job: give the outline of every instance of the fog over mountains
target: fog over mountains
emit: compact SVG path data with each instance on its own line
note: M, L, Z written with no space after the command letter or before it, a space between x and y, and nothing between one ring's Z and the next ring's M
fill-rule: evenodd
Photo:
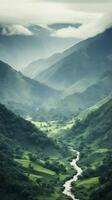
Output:
M73 46L69 49L60 54L55 55L45 60L36 61L27 67L24 72L27 75L32 77L37 80L54 88L62 91L62 98L63 100L59 106L59 110L63 110L63 112L73 110L71 109L77 110L81 108L87 107L95 103L100 100L107 95L111 94L111 84L112 86L111 78L112 64L111 66L112 58L112 45L111 41L112 33L112 27L102 33L94 37L81 42ZM39 71L39 67L40 67L42 71Z
M7 99L7 102L21 103L22 98L23 103L36 108L41 108L43 104L45 109L53 109L59 113L63 112L63 115L66 115L66 112L71 113L74 109L74 112L88 107L94 105L98 101L102 99L111 94L112 90L111 89L112 81L111 83L112 64L111 66L112 58L112 45L111 41L112 33L112 27L102 33L92 38L82 41L61 53L55 54L53 56L35 61L25 68L23 72L26 75L24 76L20 73L15 71L5 64L1 62L0 64L1 68L1 78L4 76L7 81L7 87L5 82L1 82L2 99ZM29 76L30 78L25 77Z
M53 31L53 28L45 27L38 25L23 26L17 25L10 25L12 24L7 25L1 24L0 27L0 49L1 47L0 55L0 59L8 63L14 67L15 68L19 70L27 66L30 62L40 58L44 58L49 56L53 54L53 53L60 52L69 47L73 44L77 43L80 40L76 38L61 39L56 37L52 37L51 35Z
M62 88L68 87L83 78L94 77L98 76L98 75L107 70L111 70L111 65L112 47L112 43L110 42L112 34L112 29L108 29L108 30L103 33L102 33L97 36L82 42L71 48L72 53L59 61L59 62L56 63L43 73L39 74L39 78L36 78L43 82L58 88L61 85Z

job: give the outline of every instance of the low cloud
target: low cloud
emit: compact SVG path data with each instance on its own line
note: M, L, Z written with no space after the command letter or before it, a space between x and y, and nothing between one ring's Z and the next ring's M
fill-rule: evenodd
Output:
M27 27L20 25L6 25L2 27L2 29L1 34L4 35L10 36L15 35L23 35L28 36L32 35L32 33Z
M59 30L55 30L52 32L52 36L59 37L64 37L68 38L71 37L71 38L75 37L83 39L94 36L95 34L99 33L107 28L107 23L110 23L110 21L105 20L105 15L110 12L112 13L112 0L94 0L96 1L90 0L18 0L0 0L0 23L5 24L9 24L12 26L10 27L5 27L2 32L2 34L7 35L12 35L14 34L19 35L21 34L26 35L30 35L33 33L28 29L28 25L34 24L46 26L50 24L57 23L79 23L83 24L77 30L75 27L69 26L65 28L65 27ZM12 25L14 24L21 24L19 25ZM110 20L109 17L108 20Z
M63 28L55 31L51 34L53 37L68 38L74 38L85 39L89 37L92 37L102 32L106 29L110 27L111 25L112 27L112 16L111 14L109 15L100 16L99 19L89 21L88 23L85 23L77 29L77 28L69 26L68 28Z

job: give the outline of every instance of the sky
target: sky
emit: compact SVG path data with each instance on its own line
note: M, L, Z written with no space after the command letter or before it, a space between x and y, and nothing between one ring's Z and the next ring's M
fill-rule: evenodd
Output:
M29 35L34 34L27 28L31 24L35 24L40 25L46 27L50 24L59 23L80 23L82 24L78 29L72 26L65 27L58 30L53 30L51 33L51 37L68 38L76 38L85 39L93 36L103 31L112 25L112 0L0 0L0 23L8 25L8 32L6 26L5 26L1 34L7 35L18 34Z

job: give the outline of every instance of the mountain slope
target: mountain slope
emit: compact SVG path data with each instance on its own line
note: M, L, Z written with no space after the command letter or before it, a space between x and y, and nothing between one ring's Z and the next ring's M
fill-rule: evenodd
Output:
M56 53L58 54L54 54L53 56L43 59L40 59L35 61L31 63L26 67L22 70L23 74L24 74L29 77L34 78L36 79L37 75L38 77L40 73L41 73L48 68L58 61L61 57L61 53Z
M57 95L57 92L54 90L38 82L28 78L24 76L19 72L18 72L13 69L7 64L0 61L0 98L1 102L6 102L4 103L10 102L21 103L32 106L38 108L39 105L46 104Z
M47 138L46 134L43 133L34 126L29 122L25 120L24 119L17 116L10 111L6 109L3 105L0 105L0 124L1 134L3 134L8 140L12 140L13 142L14 143L23 146L24 148L26 147L30 148L35 147L37 150L40 149L42 150L44 146L45 150L46 148L45 152L47 152L46 150L51 146L54 144L50 141L51 140Z
M112 55L112 45L111 41L112 33L112 29L110 28L104 32L94 37L81 42L70 49L68 50L71 51L71 54L62 59L54 65L44 72L42 74L39 79L40 80L47 83L48 84L61 89L68 87L80 80L85 78L87 79L88 77L95 78L105 71L111 69Z
M77 138L76 140L80 137L84 136L83 139L86 138L85 142L85 146L90 144L95 145L98 147L106 148L111 149L112 143L111 145L112 129L111 125L112 119L112 99L109 100L109 101L105 103L100 107L96 110L91 112L86 118L86 119L79 121L77 123L72 129L70 135L68 135L71 141L73 138L71 137ZM82 141L80 140L80 142L84 142ZM78 141L73 140L76 142Z
M0 104L0 197L4 200L20 200L18 199L25 200L25 199L32 200L39 200L46 199L57 200L57 197L61 199L65 200L63 193L62 195L62 190L61 186L63 185L63 181L73 173L73 172L68 164L67 160L72 156L66 147L58 142L52 140L44 133L38 129L32 124L28 121L24 120L24 119L17 116Z
M99 101L108 96L108 95L112 95L112 71L108 71L104 73L97 82L90 86L85 90L81 93L76 93L68 96L62 100L61 101L59 107L59 108L63 110L63 112L69 112L74 110L74 112L79 110L80 109L88 108L89 107L95 104Z
M34 80L39 80L43 82L44 82L44 70L46 74L46 70L50 68L53 65L58 62L62 59L66 57L71 54L74 50L74 46L73 46L69 49L68 49L61 53L56 53L51 56L50 57L37 60L31 63L21 71L27 76L36 79Z
M23 200L27 199L32 200L39 198L37 197L44 194L49 190L45 186L37 184L39 182L38 178L40 174L43 178L45 173L41 173L33 169L32 162L32 158L37 162L43 159L44 160L46 156L49 157L54 153L52 152L58 153L59 149L57 145L55 145L53 141L47 137L47 135L42 132L29 122L15 115L4 107L4 106L0 104L0 197L4 200L17 200L21 199ZM30 178L30 174L36 178L37 182ZM23 160L26 164L25 166L21 165ZM45 179L44 181L47 186L47 182ZM49 175L46 177L48 178L51 176ZM28 160L30 156L30 160ZM50 189L49 193L51 193ZM20 161L20 163L17 162ZM28 167L27 165L28 162Z
M73 192L75 189L75 193L79 199L86 200L96 199L101 200L110 200L112 197L111 183L112 173L112 155L111 157L112 149L112 115L112 99L111 99L96 110L91 112L84 120L78 121L77 122L73 127L69 133L68 131L68 135L63 138L68 143L76 148L81 152L80 165L82 166L83 170L83 175L79 180L73 187Z

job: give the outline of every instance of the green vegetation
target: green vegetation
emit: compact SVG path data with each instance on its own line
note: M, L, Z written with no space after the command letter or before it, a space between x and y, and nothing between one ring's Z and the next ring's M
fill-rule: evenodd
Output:
M54 175L56 174L52 171L43 167L42 166L35 163L34 162L31 166L33 169L35 171L50 175ZM30 160L17 159L15 160L23 166L23 167L28 168L30 164Z
M85 118L81 120L77 120L76 124L72 127L71 131L69 131L67 135L66 135L61 139L65 142L69 142L72 146L75 146L81 153L80 165L82 166L83 170L83 176L79 178L81 179L75 183L73 187L73 191L79 199L84 200L111 200L112 198L111 181L112 175L112 155L111 157L112 149L112 100L109 100L97 109L96 109L88 114Z
M98 186L99 182L99 178L97 177L93 177L82 181L77 181L76 186L77 187L84 187L88 189L92 188L90 187L94 187Z
M59 121L47 121L49 122L45 121L47 122L43 121L32 121L32 122L36 127L45 132L46 132L49 137L56 138L56 139L60 137L61 137L66 134L66 131L70 130L74 123L74 120L73 119L68 121L63 120Z
M72 175L74 171L69 166L68 158L71 159L71 154L63 144L58 142L58 144L51 139L47 137L47 135L38 129L32 124L30 122L23 119L15 115L4 107L4 106L0 104L0 165L0 195L3 200L19 200L19 199L23 200L27 199L28 200L39 200L49 198L47 199L56 200L59 198L63 199L62 190L62 186L66 178Z
M5 63L0 60L0 102L6 105L6 107L0 104L0 196L1 200L66 200L70 199L62 193L64 182L74 176L75 170L70 167L70 162L74 157L75 152L71 152L69 146L80 151L80 160L78 164L83 170L83 174L72 186L72 191L75 195L77 199L84 200L112 200L112 69L112 61L111 57L112 53L112 27L97 36L83 41L62 53L43 60L42 59L37 62L32 63L33 69L29 70L35 78L35 80L28 78L21 73L15 70ZM30 26L31 31L37 33L42 27L34 26ZM37 76L34 71L39 69L39 78L40 82L37 81ZM11 112L7 108L11 109L16 115ZM43 29L48 36L49 33ZM1 37L6 39L5 35ZM30 37L24 37L29 40ZM9 27L6 26L7 32ZM44 71L41 73L42 67ZM19 116L23 116L26 120ZM1 27L1 34L3 27ZM14 36L18 38L20 36ZM6 37L9 39L12 37Z

